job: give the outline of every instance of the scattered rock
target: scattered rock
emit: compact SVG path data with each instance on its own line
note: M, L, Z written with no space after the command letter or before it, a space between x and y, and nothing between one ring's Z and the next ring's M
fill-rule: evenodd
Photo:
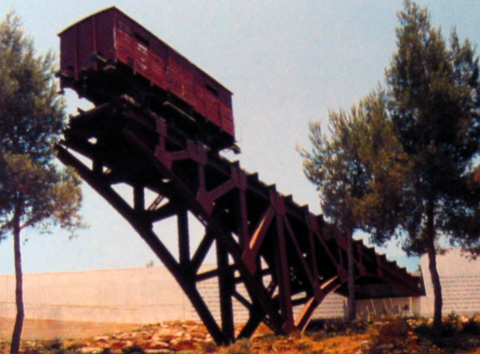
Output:
M110 347L110 349L114 350L119 349L124 349L132 346L135 344L131 341L127 340L125 341L117 341L112 343Z
M172 354L172 351L168 349L147 349L143 351L147 354Z
M105 348L95 347L81 347L83 348L79 348L78 351L83 354L96 354L101 353L104 349Z
M148 349L168 349L170 346L168 342L158 341L154 341L156 342L148 342L145 347Z
M317 337L309 334L297 334L293 336L275 336L267 327L261 328L252 339L234 344L229 348L217 347L204 327L196 323L190 323L174 322L147 326L133 331L93 337L88 340L67 340L60 343L63 351L84 354L99 354L108 349L113 354L121 354L131 351L135 347L137 351L149 354L212 353L210 354L229 353L247 352L258 354L265 354L275 352L279 354L297 353L304 354L310 353L337 354L391 354L418 353L419 344L417 336L412 328L417 324L410 319L408 333L402 336L386 331L379 338L379 332L382 328L382 323L376 323L367 333ZM35 341L22 342L26 350L22 353L54 353L50 349ZM472 336L468 338L462 338L462 344L472 348L480 348L480 336ZM0 342L0 354L8 351L6 342ZM430 349L429 353L436 354L445 353L438 348L434 350ZM240 331L240 327L236 328L236 333Z
M191 350L197 349L198 345L197 347L196 343L192 340L175 339L170 343L170 347L171 349L176 351Z

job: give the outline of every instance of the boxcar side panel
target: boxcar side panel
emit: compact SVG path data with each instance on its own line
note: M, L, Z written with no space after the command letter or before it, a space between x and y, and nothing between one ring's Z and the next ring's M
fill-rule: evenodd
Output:
M96 45L96 53L106 60L111 60L115 59L114 40L114 13L111 11L108 11L97 14L95 19Z
M234 136L234 127L232 107L232 102L231 93L224 88L219 86L219 95L218 95L220 106L221 128L229 134Z
M133 20L115 8L110 8L89 17L68 28L61 33L61 70L65 74L79 81L79 75L83 70L98 69L97 63L91 59L93 54L99 54L103 59L121 62L130 67L134 74L138 74L154 85L174 95L210 122L233 137L234 130L231 100L231 93L224 87L173 49Z
M171 92L193 107L195 106L195 101L193 87L193 67L186 59L170 48L168 54L168 67L167 72L169 84L169 91Z
M168 88L167 72L166 63L166 57L153 54L151 54L151 59L150 66L151 64L150 77L151 81L156 85L166 91Z
M221 123L220 108L218 96L218 85L213 81L206 77L205 85L204 89L205 93L207 108L207 115L210 120L221 129Z
M151 62L150 64L151 59L148 47L142 43L134 40L134 46L133 44L134 51L133 55L134 59L134 72L139 74L151 80L151 75L150 71L151 67Z
M133 69L134 64L133 51L134 41L132 35L131 36L132 30L130 22L122 17L116 16L115 22L114 35L116 58L120 61L129 66Z
M168 49L166 45L161 41L156 38L152 38L150 45L151 67L150 74L150 78L154 84L166 91L168 90L167 68L168 58Z
M94 17L90 17L81 22L76 26L77 34L77 63L80 70L85 70L89 69L93 67L91 57L94 52L95 52L94 47Z
M76 48L76 31L75 27L71 27L61 33L60 48L60 69L62 73L68 77L72 77L78 80L78 68L76 64L76 55L77 57Z
M234 128L233 115L232 108L221 104L220 106L221 122L221 128L226 132L232 136L234 136Z
M132 48L133 52L134 69L134 73L139 74L143 76L148 79L151 79L151 64L150 51L151 35L135 22L131 21L131 31L130 35L132 36L133 44Z
M117 51L117 59L132 68L134 72L143 76L157 86L165 90L168 90L166 67L167 50L163 43L129 18L118 11L115 20L115 47Z
M205 76L200 70L194 70L194 84L195 106L195 110L204 117L208 118L207 106L205 94Z

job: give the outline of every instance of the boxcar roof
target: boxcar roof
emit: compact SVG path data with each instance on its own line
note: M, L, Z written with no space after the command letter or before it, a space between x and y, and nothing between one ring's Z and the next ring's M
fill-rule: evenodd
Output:
M148 33L169 47L169 49L175 52L204 74L209 78L233 95L233 93L227 88L217 80L207 73L202 69L196 65L166 42L140 24L132 18L116 7L112 6L105 9L96 12L85 17L64 29L56 35L61 37L63 33L82 22L92 17L105 12L115 12L120 14L124 16Z

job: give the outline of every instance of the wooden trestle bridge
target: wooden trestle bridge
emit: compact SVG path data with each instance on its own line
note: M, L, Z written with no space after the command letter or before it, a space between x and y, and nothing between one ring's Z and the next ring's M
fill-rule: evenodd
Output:
M238 337L249 337L262 321L279 334L305 329L315 309L327 295L334 292L346 295L347 270L346 239L335 226L324 222L321 216L313 215L306 206L298 206L290 196L285 196L276 191L275 186L262 183L256 174L249 174L241 169L238 162L231 162L206 146L185 136L159 115L141 107L125 96L71 118L64 140L58 147L58 156L64 164L74 167L82 177L126 219L156 254L177 280L216 342L227 343ZM356 298L420 296L420 280L358 241L353 245L357 280ZM198 283L212 278L218 279L220 319L215 318L196 287ZM154 224L176 216L178 227L178 254L173 254L164 241L154 230ZM238 334L234 332L233 302L238 302L248 309L248 320ZM205 231L198 246L193 249L189 232L189 218L193 215L200 221ZM211 271L199 272L208 252L215 246L216 265ZM120 183L129 185L134 194L127 198L117 193L113 187ZM247 291L239 291L240 286Z

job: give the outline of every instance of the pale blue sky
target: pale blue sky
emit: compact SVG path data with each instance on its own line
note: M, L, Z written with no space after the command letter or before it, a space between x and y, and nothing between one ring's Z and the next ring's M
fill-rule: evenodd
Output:
M328 110L347 109L368 93L381 81L395 47L396 12L402 8L402 0L363 0L355 1L291 0L178 0L124 1L82 0L0 0L0 18L13 8L22 18L25 31L34 38L37 50L42 53L51 48L58 53L59 42L57 33L85 16L112 5L117 6L213 76L234 92L233 102L238 142L243 152L238 157L243 168L250 172L258 172L264 182L277 184L277 190L284 194L292 194L298 204L308 204L313 212L319 212L319 201L315 189L303 175L301 158L294 148L298 145L308 147L308 123L317 120L327 121ZM67 271L123 267L142 267L151 260L160 264L140 238L112 208L85 185L84 215L91 228L80 231L78 238L69 241L66 234L56 230L51 235L40 235L30 230L25 233L29 240L23 247L25 272ZM428 6L435 26L441 25L446 36L454 25L461 38L469 37L475 44L480 43L480 0L421 0L418 4ZM7 240L0 243L0 273L13 273L12 242ZM406 260L396 246L389 246L386 252L388 256L413 269L416 260ZM78 102L70 91L67 96L71 113L83 102ZM172 240L170 224L159 230L166 243Z

